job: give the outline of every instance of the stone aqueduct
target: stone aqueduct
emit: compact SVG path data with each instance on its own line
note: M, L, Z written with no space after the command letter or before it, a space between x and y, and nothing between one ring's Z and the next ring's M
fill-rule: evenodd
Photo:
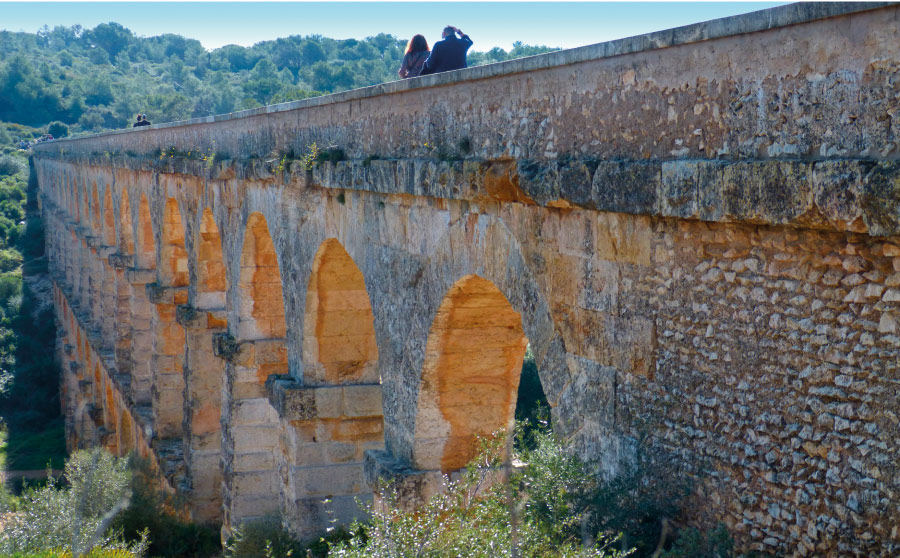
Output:
M34 150L58 320L63 399L71 448L101 444L121 454L134 450L152 461L168 489L183 493L194 518L234 523L277 513L294 532L308 534L358 514L353 498L370 493L373 477L392 474L421 496L471 455L473 436L509 426L524 352L531 343L557 431L608 475L632 455L638 438L698 473L694 521L726 523L745 547L799 556L896 555L900 548L900 396L900 162L900 6L879 4L802 4L609 43L228 115L42 144Z

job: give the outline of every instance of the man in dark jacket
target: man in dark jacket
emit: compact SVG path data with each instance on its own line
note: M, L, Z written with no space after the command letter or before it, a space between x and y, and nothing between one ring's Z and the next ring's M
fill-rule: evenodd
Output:
M472 40L458 28L451 26L446 26L442 34L443 39L434 44L430 55L425 62L421 75L431 74L459 69L467 67L466 57L467 51L473 44Z

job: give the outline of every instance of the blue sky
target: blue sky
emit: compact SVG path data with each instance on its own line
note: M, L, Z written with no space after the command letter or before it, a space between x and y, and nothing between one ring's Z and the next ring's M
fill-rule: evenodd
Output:
M306 3L284 2L54 2L0 2L0 29L33 32L45 24L51 26L80 24L88 29L102 22L116 21L141 36L174 33L197 39L209 50L227 44L251 45L257 42L292 35L318 34L335 38L362 38L384 32L405 39L416 33L423 33L430 43L438 39L443 26L448 24L458 26L471 36L475 44L474 49L484 51L496 46L509 49L514 41L570 48L777 6L787 2L613 2L605 3L583 2L562 3L544 2L315 2Z

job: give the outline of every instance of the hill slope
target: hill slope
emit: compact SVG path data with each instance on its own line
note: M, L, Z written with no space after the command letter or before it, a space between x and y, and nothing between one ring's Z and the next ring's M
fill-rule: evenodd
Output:
M146 113L152 123L218 114L396 80L406 41L382 33L362 40L338 40L317 36L295 36L262 42L248 48L231 45L207 52L198 41L173 34L142 38L117 23L107 23L88 30L79 26L44 28L36 34L0 31L0 92L0 120L43 129L54 120L68 125L73 133L92 132L129 126L138 112ZM486 53L470 52L470 66L557 50L543 46L535 47L517 43L510 52L496 48Z

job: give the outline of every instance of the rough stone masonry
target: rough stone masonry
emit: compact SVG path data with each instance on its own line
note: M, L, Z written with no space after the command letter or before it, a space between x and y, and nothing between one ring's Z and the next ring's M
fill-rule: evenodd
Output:
M638 440L670 456L697 480L692 520L700 524L727 523L742 548L791 556L896 556L900 551L900 396L900 145L900 8L895 4L796 4L598 45L232 114L41 144L34 150L55 293L68 439L72 447L100 444L120 453L134 450L152 460L166 489L184 494L192 517L232 524L275 513L296 533L307 535L360 514L354 498L372 494L371 480L392 474L420 498L470 457L475 436L509 426L525 347L534 351L557 431L609 476L633 455Z

